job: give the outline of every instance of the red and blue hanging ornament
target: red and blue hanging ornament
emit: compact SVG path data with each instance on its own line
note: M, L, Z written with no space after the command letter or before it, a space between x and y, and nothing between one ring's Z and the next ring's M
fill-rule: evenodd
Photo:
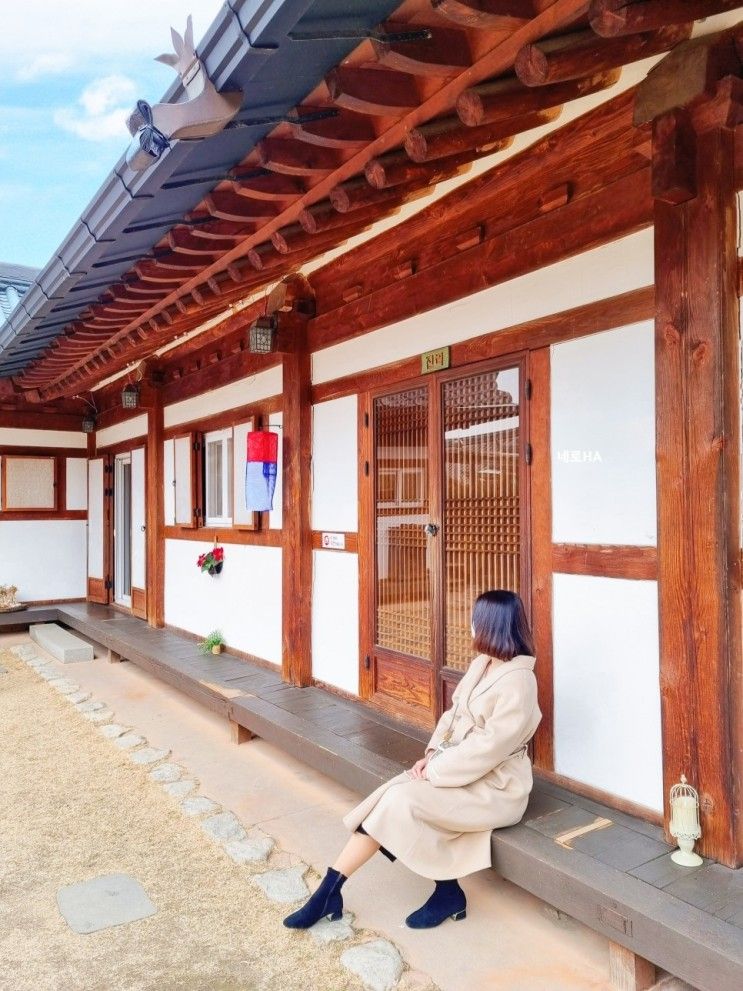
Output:
M247 436L247 458L245 488L246 508L251 511L268 511L273 509L273 498L276 484L278 455L278 434L268 431L250 431Z

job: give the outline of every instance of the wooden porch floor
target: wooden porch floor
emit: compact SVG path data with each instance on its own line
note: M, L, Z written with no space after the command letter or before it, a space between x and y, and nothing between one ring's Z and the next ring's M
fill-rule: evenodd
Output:
M537 780L523 823L493 832L493 864L497 873L640 956L650 960L703 991L739 991L743 985L743 870L731 870L709 861L697 869L679 868L667 857L670 850L659 828L541 780ZM224 716L357 792L366 793L419 758L425 735L402 729L364 705L345 700L316 687L298 689L282 682L278 673L229 654L202 656L193 640L172 631L153 628L108 606L74 603L0 615L0 629L38 622L59 622L89 637ZM594 824L599 816L611 823L566 840L567 832Z

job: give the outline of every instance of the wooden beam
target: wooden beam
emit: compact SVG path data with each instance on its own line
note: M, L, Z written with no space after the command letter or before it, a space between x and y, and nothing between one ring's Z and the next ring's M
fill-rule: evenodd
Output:
M465 125L472 127L492 124L533 112L548 109L610 87L619 79L620 71L615 69L578 79L539 88L526 87L515 77L508 77L485 83L464 91L457 100L456 106L457 114Z
M332 70L326 77L325 82L332 100L337 106L368 115L385 116L397 116L402 113L415 109L419 104L422 94L419 82L413 75L394 71L352 66L341 66Z
M342 155L339 149L317 147L295 139L266 138L258 146L259 159L263 167L275 172L292 176L326 176L336 170L343 161Z
M365 168L364 174L369 184L377 190L414 183L424 183L431 185L467 166L473 161L486 155L490 155L508 146L511 140L505 139L481 149L471 149L431 162L420 163L411 162L405 151L394 151L380 158L371 160Z
M312 119L318 107L298 107L300 122L290 124L289 128L293 136L298 140L324 147L335 148L357 147L366 145L377 137L377 129L368 115L346 110L336 110L335 116L317 119ZM303 113L308 119L302 120Z
M534 0L431 0L431 7L449 20L466 28L511 32L537 15L537 7Z
M311 376L311 355L307 340L307 318L295 311L281 315L281 332L287 331L293 343L293 350L283 356L283 427L281 440L283 457L282 576L282 678L298 686L310 685L312 676L311 641L312 536L310 514L311 492L311 458L312 410L310 400ZM309 287L305 285L305 292L311 295Z
M696 137L690 115L684 108L676 108L658 118L653 124L652 137L652 194L656 200L671 204L678 204L689 200L697 196L696 173Z
M152 403L148 412L148 429L146 443L146 561L147 619L149 626L164 627L165 553L163 530L165 520L164 501L163 441L164 415L162 393L160 389L152 388Z
M387 21L380 26L381 33L389 35L389 39L372 39L372 46L380 64L388 68L413 75L451 77L472 64L472 56L468 36L464 31L421 24ZM393 36L412 33L424 29L428 36L418 40L393 41Z
M741 60L738 50L737 28L719 34L695 38L681 44L651 69L646 78L639 87L635 104L634 123L640 125L650 122L669 111L682 106L691 111L701 104L714 105L712 97L723 79L727 76L738 77L741 72ZM719 121L720 126L733 126L737 121Z
M717 129L697 135L696 197L678 205L658 200L655 205L656 348L656 432L660 654L665 796L683 773L700 792L702 835L699 851L733 868L743 864L743 809L741 805L741 691L743 684L741 650L740 519L740 368L738 326L736 193L734 179L734 144L732 130Z
M577 575L588 575L639 580L657 580L657 552L655 547L587 544L563 544L552 544L551 568L554 572Z
M540 111L477 127L464 127L458 117L448 116L411 130L406 138L404 147L408 155L414 162L423 163L472 150L490 148L496 150L493 146L518 133L522 133L550 122L559 116L560 109L556 107L546 110Z
M654 31L608 39L597 38L593 30L582 31L535 42L522 48L517 57L514 68L518 78L527 86L539 86L585 77L596 72L610 70L669 50L691 35L692 22L678 25L671 25Z
M590 25L593 31L604 38L655 30L673 24L685 23L741 7L740 0L592 0L589 12Z

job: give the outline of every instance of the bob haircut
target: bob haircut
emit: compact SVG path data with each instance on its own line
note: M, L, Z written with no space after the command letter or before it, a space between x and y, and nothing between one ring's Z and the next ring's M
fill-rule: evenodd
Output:
M492 590L484 593L478 597L474 605L472 617L474 647L479 653L506 661L511 661L517 655L535 656L534 643L522 600L516 593L506 590Z

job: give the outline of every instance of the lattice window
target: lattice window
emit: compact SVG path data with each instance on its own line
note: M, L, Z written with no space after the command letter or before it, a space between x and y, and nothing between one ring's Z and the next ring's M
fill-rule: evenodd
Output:
M2 458L2 508L6 511L48 511L57 509L57 462L56 457L7 455Z

